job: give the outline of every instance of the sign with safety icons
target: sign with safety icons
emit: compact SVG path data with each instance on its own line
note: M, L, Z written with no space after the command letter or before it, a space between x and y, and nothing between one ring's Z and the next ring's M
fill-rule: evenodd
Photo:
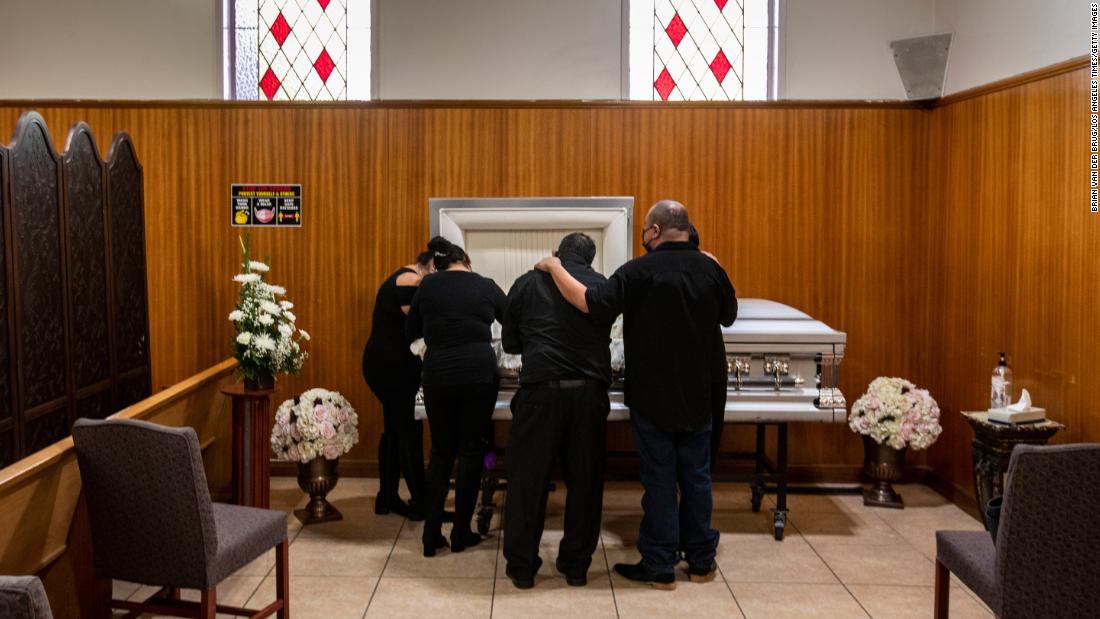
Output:
M298 227L302 226L302 186L298 184L231 184L231 226L236 227L281 227L285 226Z

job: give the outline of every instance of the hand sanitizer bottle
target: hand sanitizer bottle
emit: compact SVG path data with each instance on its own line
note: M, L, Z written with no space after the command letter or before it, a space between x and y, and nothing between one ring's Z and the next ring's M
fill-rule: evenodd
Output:
M1004 408L1011 404L1013 396L1012 374L1012 370L1007 366L1005 353L1001 351L998 366L994 368L991 380L991 409Z

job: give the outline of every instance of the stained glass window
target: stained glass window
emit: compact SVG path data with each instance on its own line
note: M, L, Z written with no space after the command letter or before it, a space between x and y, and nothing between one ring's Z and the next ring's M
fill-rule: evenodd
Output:
M227 95L237 99L326 101L324 100L370 99L370 0L227 0L232 33L225 37L234 73L227 75Z
M677 101L690 100L737 100L774 98L775 0L630 0L630 94L632 99Z

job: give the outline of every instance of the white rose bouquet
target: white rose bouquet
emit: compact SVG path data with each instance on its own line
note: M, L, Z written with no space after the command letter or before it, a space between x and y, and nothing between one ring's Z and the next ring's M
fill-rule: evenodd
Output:
M866 394L860 397L853 405L849 419L849 426L857 433L869 436L879 444L887 444L896 449L908 447L919 450L927 448L936 441L942 430L939 420L940 409L927 390L919 389L912 383L900 378L880 377L871 382Z
M306 463L318 457L334 460L347 453L358 441L358 416L350 404L340 393L323 389L311 389L304 392L297 398L284 401L277 409L271 434L271 444L276 460Z
M265 276L270 267L264 262L250 260L250 245L247 239L241 239L242 255L242 272L233 278L241 285L237 306L229 315L229 320L235 324L236 335L232 344L234 355L238 362L238 374L247 379L256 380L263 374L298 373L308 355L300 346L300 342L310 340L307 331L296 328L296 315L291 311L294 306L289 300L278 299L287 293L284 288L265 282Z

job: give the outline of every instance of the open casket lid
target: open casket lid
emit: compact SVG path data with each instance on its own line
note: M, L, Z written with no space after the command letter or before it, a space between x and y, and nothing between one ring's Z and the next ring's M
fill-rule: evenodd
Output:
M784 344L797 344L844 345L846 341L846 333L834 329L799 310L777 302L764 299L747 298L738 300L738 316L732 327L723 327L723 338L727 345L739 343L765 344L769 343Z

